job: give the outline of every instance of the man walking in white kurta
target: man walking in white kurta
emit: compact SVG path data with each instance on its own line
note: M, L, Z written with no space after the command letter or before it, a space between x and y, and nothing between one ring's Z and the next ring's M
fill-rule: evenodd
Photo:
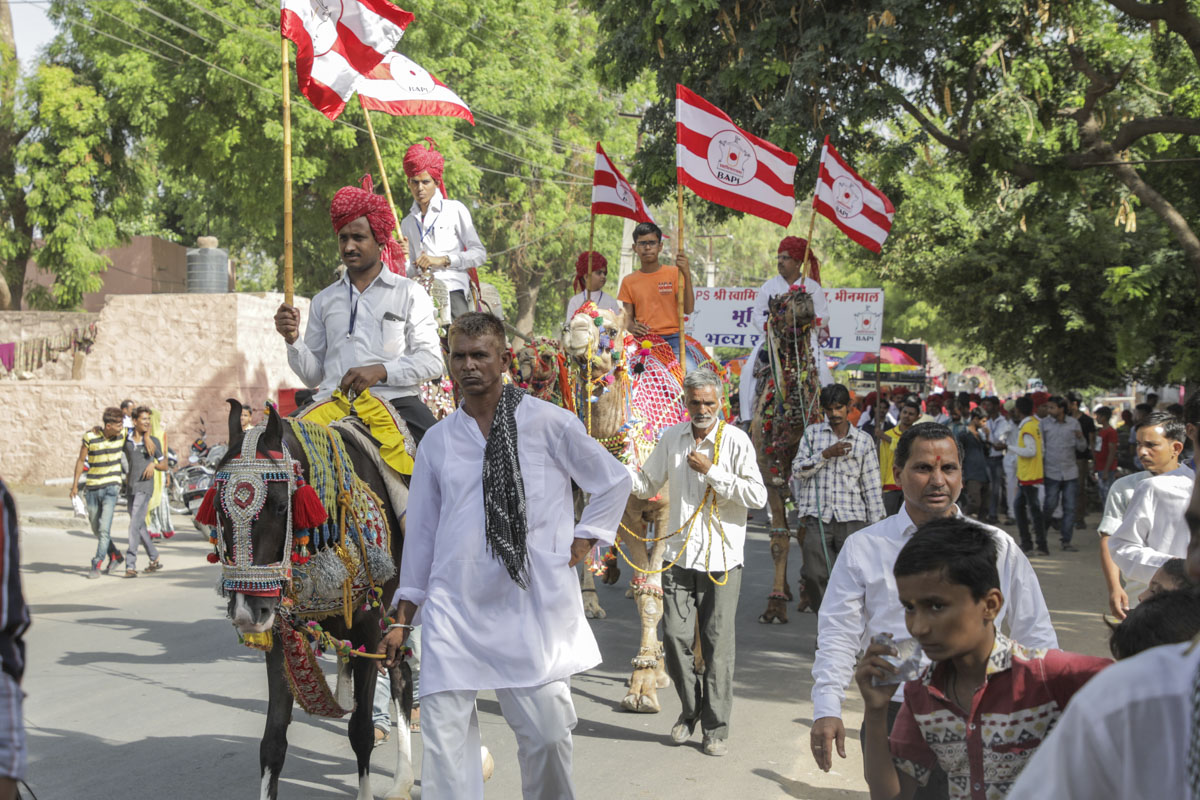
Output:
M508 361L502 324L492 315L470 312L457 318L449 333L451 375L465 397L461 408L430 429L418 451L413 474L395 618L380 647L393 664L419 609L422 627L422 800L475 800L483 797L476 695L479 690L495 690L503 715L516 734L525 800L573 799L571 731L577 721L567 679L601 662L598 647L585 618L575 566L597 542L611 544L630 491L630 477L571 413L527 395L500 380ZM578 524L574 524L571 480L592 496Z
M763 508L768 498L750 438L741 430L720 420L721 378L707 369L690 372L684 380L685 401L691 419L667 429L640 471L631 469L635 494L647 499L669 484L670 509L668 530L676 532L666 542L664 558L669 567L662 576L665 665L681 701L682 711L671 731L671 740L678 745L687 742L699 721L703 731L702 752L712 756L725 756L732 702L735 649L735 619L742 575L747 508ZM696 672L691 644L698 626L705 669L702 674Z

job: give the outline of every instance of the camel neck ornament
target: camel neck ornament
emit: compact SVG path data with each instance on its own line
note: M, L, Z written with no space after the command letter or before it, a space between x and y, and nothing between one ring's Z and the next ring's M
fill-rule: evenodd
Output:
M240 453L221 468L215 477L216 492L232 528L232 551L228 548L218 514L215 539L223 574L220 588L223 595L233 592L255 593L277 595L292 581L290 555L292 550L293 520L291 498L295 491L299 462L292 459L285 444L279 458L258 458L258 441L264 429L257 427L246 432ZM252 529L266 502L269 482L286 482L288 491L286 528L281 561L265 564L255 564Z

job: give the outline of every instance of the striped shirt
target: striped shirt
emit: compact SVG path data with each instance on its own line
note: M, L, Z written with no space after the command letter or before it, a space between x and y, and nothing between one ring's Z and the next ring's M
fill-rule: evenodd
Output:
M86 474L86 488L93 489L113 485L119 485L122 481L122 466L121 461L125 440L123 436L112 439L106 438L103 433L92 429L83 435L83 442L88 451L88 470Z
M19 548L15 502L4 483L0 480L0 668L19 682L23 674L25 653L22 637L30 622L29 612L23 597L19 567Z

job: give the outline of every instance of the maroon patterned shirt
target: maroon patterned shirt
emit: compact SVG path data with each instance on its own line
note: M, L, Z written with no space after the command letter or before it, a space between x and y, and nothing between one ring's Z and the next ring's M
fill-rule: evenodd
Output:
M976 691L967 714L944 693L950 667L947 661L928 666L921 678L905 683L903 704L890 736L891 751L896 768L925 785L935 763L947 774L951 799L998 800L1006 795L1022 769L1057 722L1072 695L1112 660L1055 650L1030 650L1012 641L997 631L984 682Z

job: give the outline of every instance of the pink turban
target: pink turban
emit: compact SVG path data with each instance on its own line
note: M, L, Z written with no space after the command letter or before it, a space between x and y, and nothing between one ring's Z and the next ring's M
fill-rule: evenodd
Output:
M403 276L406 272L406 260L400 244L391 236L396 227L396 220L388 205L386 198L373 192L373 181L368 173L362 179L361 188L347 186L337 191L331 203L330 214L335 234L347 224L361 217L366 217L376 241L381 247L381 261L390 271Z
M793 236L787 236L781 242L778 249L778 253L787 253L790 257L803 264L806 254L809 262L809 276L819 284L821 282L819 262L814 254L809 251L807 239Z
M592 251L583 251L577 258L574 285L575 290L582 291L586 286L585 282L587 274L592 271L607 270L607 261L602 254Z
M445 161L443 156L436 148L436 144L432 138L426 137L427 147L419 143L410 146L403 160L403 168L406 176L412 177L426 171L438 185L444 198L448 196L442 179Z

